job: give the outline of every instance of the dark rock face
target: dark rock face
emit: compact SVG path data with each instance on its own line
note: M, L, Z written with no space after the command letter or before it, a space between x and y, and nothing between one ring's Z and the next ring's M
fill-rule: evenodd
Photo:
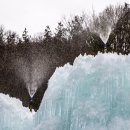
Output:
M80 49L73 46L73 48L70 44L64 43L66 44L59 44L58 42L54 44L24 44L12 45L0 46L0 93L3 93L11 95L10 96L18 98L22 101L24 106L28 106L29 104L29 94L27 88L27 84L31 84L32 82L37 83L38 88L34 96L33 97L33 109L37 111L39 107L44 94L47 88L48 82L48 81L53 74L57 66L62 66L68 62L72 65L74 60L79 54L84 54L84 53L96 55L99 50L98 51L98 47L99 45L102 49L100 50L103 50L103 44L104 44L98 35L91 33L92 34L88 35L87 34L88 40L83 41L86 43ZM90 42L90 44L93 44L92 47L88 46L87 42ZM95 50L92 48L95 47Z
M114 29L111 33L108 40L107 44L107 48L108 52L117 52L118 54L120 53L125 54L129 54L130 52L130 9L128 9L126 8L128 7L124 8L124 13L120 19L118 21Z

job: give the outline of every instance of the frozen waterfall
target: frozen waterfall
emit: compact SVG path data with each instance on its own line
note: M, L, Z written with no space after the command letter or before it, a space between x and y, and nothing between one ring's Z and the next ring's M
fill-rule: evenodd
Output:
M17 126L17 130L71 130L130 130L130 55L126 56L119 55L115 54L100 54L100 53L96 56L79 56L74 62L73 66L67 64L63 67L57 68L55 72L51 78L49 82L48 88L45 94L40 107L37 113L33 114L28 111L27 108L22 107L20 101L10 98L6 95L0 94L0 130L15 130ZM7 103L7 98L11 102ZM13 123L10 122L13 120Z

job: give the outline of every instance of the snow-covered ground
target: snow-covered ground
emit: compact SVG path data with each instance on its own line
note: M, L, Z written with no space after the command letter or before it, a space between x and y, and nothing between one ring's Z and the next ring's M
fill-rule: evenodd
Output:
M130 130L130 56L125 56L114 54L99 54L95 57L91 56L79 56L74 62L73 66L67 64L63 67L57 68L50 80L48 88L44 96L44 98L39 109L37 113L30 113L28 109L23 107L21 103L18 99L11 98L8 96L0 93L0 130L55 130Z

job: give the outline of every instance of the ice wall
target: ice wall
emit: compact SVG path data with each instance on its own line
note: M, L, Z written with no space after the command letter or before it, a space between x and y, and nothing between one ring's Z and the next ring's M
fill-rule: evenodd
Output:
M73 66L68 64L61 68L57 68L54 74L51 78L49 82L48 88L46 92L40 108L35 115L31 114L28 109L23 107L20 101L17 100L6 95L0 94L0 130L130 130L130 56L125 56L114 54L99 54L95 57L91 56L79 56L75 61Z
M35 116L34 122L35 126L35 130L130 130L130 56L125 56L114 54L99 54L95 57L91 56L79 56L75 61L73 67L68 64L63 67L57 69L52 77L49 82L49 86L46 92L43 100L39 110Z

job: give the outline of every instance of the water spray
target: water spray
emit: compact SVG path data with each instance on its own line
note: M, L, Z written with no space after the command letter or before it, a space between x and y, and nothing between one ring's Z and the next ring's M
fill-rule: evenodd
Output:
M33 97L36 92L37 88L35 87L28 87L28 90L30 97Z

